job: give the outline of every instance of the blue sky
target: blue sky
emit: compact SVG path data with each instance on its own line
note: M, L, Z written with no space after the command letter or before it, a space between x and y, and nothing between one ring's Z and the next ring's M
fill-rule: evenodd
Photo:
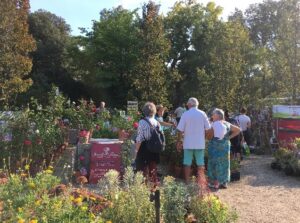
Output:
M31 0L31 11L33 12L39 9L44 9L64 18L69 25L71 25L73 35L77 35L80 34L78 27L90 28L92 24L92 20L99 20L99 13L102 9L116 7L121 4L125 8L130 9L141 8L142 4L147 0L85 0ZM226 18L236 7L244 11L250 4L262 2L264 0L215 0L216 4L221 6L224 8L223 17ZM155 0L155 2L161 4L161 11L165 13L173 6L176 0ZM206 4L210 0L197 0L201 3Z

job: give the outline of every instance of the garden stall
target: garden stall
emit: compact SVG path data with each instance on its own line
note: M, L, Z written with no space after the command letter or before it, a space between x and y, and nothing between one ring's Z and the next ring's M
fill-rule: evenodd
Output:
M275 135L279 143L290 142L294 140L296 138L300 138L300 105L295 105L291 106L285 105L274 105L272 110L273 112L273 122L275 133Z

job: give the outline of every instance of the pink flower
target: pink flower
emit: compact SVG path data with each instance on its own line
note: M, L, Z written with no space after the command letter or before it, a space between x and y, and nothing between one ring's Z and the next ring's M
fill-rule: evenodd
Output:
M132 121L132 117L128 116L127 119L127 121L130 121L128 122Z
M95 128L97 129L95 130L100 130L100 126L97 124Z
M136 129L138 128L139 124L138 122L134 122L133 124L133 128Z
M24 139L24 145L28 146L32 145L32 142L30 140L26 139L25 141Z
M80 161L81 161L85 160L85 158L82 154L81 156L79 156Z
M80 130L79 136L82 137L86 137L88 135L88 131L84 130L82 130L81 132Z

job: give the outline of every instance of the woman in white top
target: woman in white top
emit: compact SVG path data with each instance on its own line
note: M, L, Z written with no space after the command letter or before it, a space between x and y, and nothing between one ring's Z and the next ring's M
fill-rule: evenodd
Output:
M230 180L230 139L236 136L240 133L240 129L236 126L229 123L224 120L224 114L223 110L219 109L214 109L212 117L213 121L212 125L213 137L210 141L208 147L208 172L207 172L209 180L209 186L216 189L223 188L227 188L227 184Z

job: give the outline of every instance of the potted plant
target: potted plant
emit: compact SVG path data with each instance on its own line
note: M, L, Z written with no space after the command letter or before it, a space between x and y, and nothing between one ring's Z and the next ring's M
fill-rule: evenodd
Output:
M240 179L240 165L238 160L231 160L230 164L231 176L231 181L239 181Z
M129 138L133 130L133 125L137 120L137 115L133 114L134 113L129 113L126 115L124 111L120 111L116 110L116 114L112 116L112 126L118 129L118 136L120 140L125 140Z

